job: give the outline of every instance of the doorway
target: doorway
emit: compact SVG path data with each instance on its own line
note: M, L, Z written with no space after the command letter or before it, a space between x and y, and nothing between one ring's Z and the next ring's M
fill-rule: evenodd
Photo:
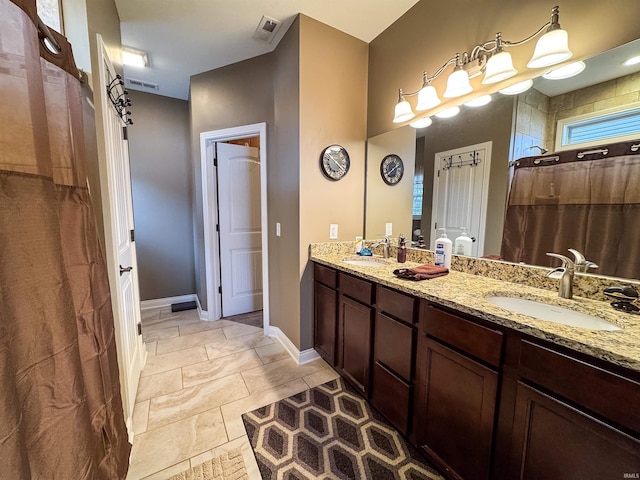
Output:
M202 180L203 214L205 248L205 265L207 312L203 312L202 317L208 320L216 320L222 317L262 308L263 312L263 328L268 331L269 322L268 269L268 235L266 186L267 170L266 147L266 123L200 133Z

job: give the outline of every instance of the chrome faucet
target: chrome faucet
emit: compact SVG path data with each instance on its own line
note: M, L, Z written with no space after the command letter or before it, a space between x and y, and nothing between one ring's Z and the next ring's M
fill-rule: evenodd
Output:
M573 282L575 269L575 265L573 261L567 257L563 255L552 253L546 253L546 255L562 260L562 266L555 269L546 275L550 278L559 279L559 295L561 298L572 299L572 294Z
M372 248L381 245L383 245L383 258L386 258L385 259L390 257L390 251L389 247L390 245L388 236L384 236L384 238L377 241L371 245Z
M574 268L575 272L583 272L581 273L588 272L589 268L595 269L600 267L593 262L586 260L585 256L577 250L571 248L567 250L572 253L575 257L574 264Z

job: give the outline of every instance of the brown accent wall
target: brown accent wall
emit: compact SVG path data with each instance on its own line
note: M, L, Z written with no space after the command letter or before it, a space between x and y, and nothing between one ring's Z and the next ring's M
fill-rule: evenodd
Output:
M129 96L135 106L135 124L128 128L132 187L140 293L141 301L195 293L194 271L192 192L193 177L190 153L189 110L187 101L132 90Z
M200 142L200 133L220 129L263 122L267 123L268 133L273 127L273 59L270 53L191 77L190 94L191 159L193 163L193 183L194 258L195 268L196 291L203 309L207 310L204 246L203 214L202 205L202 182ZM270 149L268 140L266 148Z
M352 240L363 232L367 91L368 44L304 15L300 15L300 196L300 250L299 254L301 279L300 290L300 344L291 338L299 347L301 351L313 347L313 322L312 269L308 261L308 245L313 242L329 241L329 230L331 222L339 225L339 241ZM330 144L340 144L346 148L350 156L350 170L342 180L336 182L325 178L320 170L319 159L321 151Z
M374 136L397 127L392 121L398 88L413 92L421 87L421 72L426 69L431 74L458 51L462 53L477 44L491 39L495 33L500 31L505 39L515 41L528 36L550 19L550 11L554 4L544 0L531 0L527 2L507 2L500 0L455 0L451 2L434 2L422 0L370 43L368 122L368 137ZM569 33L569 40L575 59L583 59L636 39L638 34L637 18L638 0L618 0L607 2L599 0L564 0L560 5L560 23ZM539 74L541 70L529 71L525 66L533 51L535 40L525 45L511 49L514 65L522 74L509 82ZM441 95L444 90L447 73L433 82ZM499 83L492 87L484 86L485 92L496 91L505 85ZM459 98L443 102L442 109L463 99ZM481 76L471 81L474 87L480 87Z

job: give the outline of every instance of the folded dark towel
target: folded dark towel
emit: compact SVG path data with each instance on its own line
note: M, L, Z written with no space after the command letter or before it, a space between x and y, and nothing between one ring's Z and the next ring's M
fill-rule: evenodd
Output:
M404 268L394 270L393 273L399 278L417 281L431 279L447 275L449 271L448 268L427 264L409 269Z

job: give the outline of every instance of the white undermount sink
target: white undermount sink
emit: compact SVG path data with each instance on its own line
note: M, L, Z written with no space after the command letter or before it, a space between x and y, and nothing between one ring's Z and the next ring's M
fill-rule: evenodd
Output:
M347 258L343 259L343 262L352 265L356 266L377 267L383 267L389 264L382 259L368 256L365 256L360 258Z
M617 326L600 318L589 315L556 305L552 305L537 301L519 298L503 296L491 296L484 299L497 306L516 313L522 314L542 320L548 321L565 325L593 330L614 331L621 330Z

